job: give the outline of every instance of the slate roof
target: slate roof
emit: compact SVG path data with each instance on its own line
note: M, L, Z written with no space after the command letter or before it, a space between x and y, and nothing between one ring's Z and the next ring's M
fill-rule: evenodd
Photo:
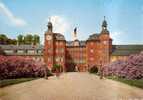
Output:
M5 55L12 56L42 56L44 54L42 53L5 53Z
M131 54L141 53L139 52L143 51L143 45L113 45L112 54L112 56L127 56ZM33 45L0 45L0 48L3 50L43 50L44 46L43 48L43 45L31 46ZM12 54L14 53L10 54L9 52L9 55L34 55L32 56L36 55L34 56L38 55L42 55L42 53L18 53ZM73 41L67 41L66 44L67 47L72 47L73 45ZM78 41L80 42L80 46L86 46L86 42L84 41Z
M58 40L65 40L65 39L64 35L63 35L59 33L54 33L55 39Z
M10 49L15 50L28 50L26 49L31 50L35 50L35 49L39 50L43 49L43 45L36 45L38 46L30 45L0 45L1 49L6 50L12 50Z
M90 35L88 39L89 40L98 40L100 38L98 38L100 34L95 33L91 35Z
M143 45L113 45L113 49L112 54L114 56L127 56L131 54L141 53L139 52L143 51Z
M74 41L67 41L66 44L67 47L71 47L70 46L72 47L74 43ZM79 45L82 46L86 46L86 41L79 41Z

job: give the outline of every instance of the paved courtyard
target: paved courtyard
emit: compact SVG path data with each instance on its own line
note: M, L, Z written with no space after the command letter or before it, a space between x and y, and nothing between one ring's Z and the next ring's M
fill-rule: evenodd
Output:
M86 73L79 73L73 72L75 73L66 73L61 75L60 78L52 77L49 78L49 80L41 79L34 80L29 82L22 83L20 84L14 85L0 89L0 92L4 94L0 98L0 100L143 100L143 90L138 88L132 87L122 83L106 79L100 80L99 77L92 74Z

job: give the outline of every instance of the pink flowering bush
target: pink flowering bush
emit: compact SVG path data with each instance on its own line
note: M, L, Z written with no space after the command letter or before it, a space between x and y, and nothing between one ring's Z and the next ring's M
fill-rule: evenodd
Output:
M45 67L43 67L43 63L42 62L38 62L30 58L26 58L18 56L0 56L0 79L7 79L14 78L29 77L43 77L44 75L45 69L48 73L48 69Z
M112 63L108 65L104 66L104 74L108 76L115 76L123 78L132 79L143 79L143 54L136 54L134 55L130 55L126 61L124 60L119 60Z

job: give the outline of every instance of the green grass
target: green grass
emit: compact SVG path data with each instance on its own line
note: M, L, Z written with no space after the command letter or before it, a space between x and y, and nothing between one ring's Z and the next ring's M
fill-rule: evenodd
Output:
M143 90L143 79L135 80L131 80L122 78L114 77L108 77L106 78L110 79L121 82L126 84L140 88L142 88Z
M7 95L8 94L2 91L0 91L0 97Z
M0 80L0 88L7 86L16 84L28 81L30 81L38 78L20 78L18 79L10 79Z

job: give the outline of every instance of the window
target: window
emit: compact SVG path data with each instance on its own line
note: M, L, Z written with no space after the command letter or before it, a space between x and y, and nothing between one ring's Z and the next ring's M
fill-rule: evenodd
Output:
M12 51L14 50L5 50L5 53L14 53L12 52L16 53L16 50Z
M92 61L95 59L92 57L89 59Z
M89 44L93 45L95 43L92 42Z
M61 43L60 41L60 45L63 45L62 41Z
M63 62L63 57L61 57L60 62Z
M55 60L57 62L63 62L63 57L56 57Z
M92 49L89 51L92 53L95 51Z
M103 41L103 44L107 44L108 42L107 41Z
M19 54L24 53L24 50L19 50L17 51ZM33 52L35 51L31 50L32 53L35 53Z
M59 57L56 57L55 60L57 62L59 62Z
M48 57L48 62L51 62L51 57Z
M55 52L58 53L58 49L56 49Z
M14 53L17 53L17 50L14 50Z
M48 45L51 45L52 42L50 41L48 41Z
M51 48L48 48L48 52L51 52Z
M37 55L39 52L39 50L36 50Z
M62 49L61 47L60 52L63 53L64 51L63 47Z
M58 42L56 42L56 45L58 45Z

